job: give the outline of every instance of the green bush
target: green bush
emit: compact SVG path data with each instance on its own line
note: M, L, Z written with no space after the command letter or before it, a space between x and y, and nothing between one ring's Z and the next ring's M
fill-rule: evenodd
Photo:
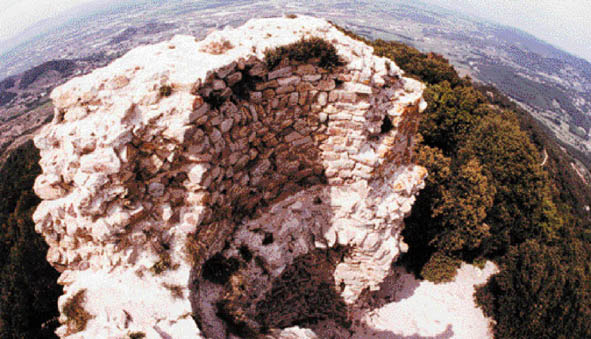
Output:
M342 65L342 61L340 59L334 46L325 40L317 37L313 37L307 39L303 38L297 42L265 51L265 61L269 69L273 69L284 59L296 61L304 63L309 61L312 59L318 59L318 65L324 68L329 69Z
M526 240L535 238L544 242L550 242L555 239L557 230L563 226L563 218L559 215L552 198L551 180L540 165L540 158L536 149L525 133L521 131L516 115L512 112L505 111L501 114L491 114L484 118L467 138L458 153L460 158L476 157L482 164L496 190L495 201L485 220L491 227L491 232L495 235L487 250L491 253L504 254L510 245L518 244Z
M471 129L475 127L481 118L490 113L490 111L484 97L480 93L470 86L460 86L452 87L449 81L444 80L436 84L429 85L424 93L424 97L428 104L427 108L423 113L422 123L419 127L419 133L423 136L425 144L441 149L447 155L452 155L457 151L458 147L466 137L472 133Z
M442 283L449 282L453 280L456 274L457 269L460 267L461 261L457 259L450 257L440 253L435 253L423 267L421 271L421 276L425 279L432 282L437 283Z
M589 255L582 243L575 239L570 239L568 244L557 246L546 246L534 240L529 240L518 246L512 247L502 261L502 271L491 279L488 284L478 290L475 296L477 301L482 305L487 315L494 317L497 322L495 326L495 338L591 338L591 328L588 323L591 318L591 287Z

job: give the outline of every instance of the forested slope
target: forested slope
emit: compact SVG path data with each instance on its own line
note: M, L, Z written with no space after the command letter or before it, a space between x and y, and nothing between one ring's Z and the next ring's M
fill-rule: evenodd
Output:
M35 232L31 216L40 200L32 190L35 177L41 172L39 165L39 153L31 140L14 151L0 169L0 338L55 338L54 330L57 326L57 297L62 294L61 287L57 284L58 272L52 268L46 260L47 245L41 236Z
M451 279L461 261L479 263L487 259L496 261L502 270L479 290L476 297L486 313L496 319L495 338L591 337L591 231L585 206L590 199L589 187L580 180L570 165L570 159L525 111L519 110L496 90L473 84L470 79L459 77L447 60L437 54L424 54L401 43L374 41L377 54L391 58L404 70L427 84L425 95L428 105L419 130L423 140L416 149L417 160L430 172L426 187L420 194L403 233L410 249L404 259L406 265L423 278L437 282ZM549 161L542 167L544 149L549 155Z

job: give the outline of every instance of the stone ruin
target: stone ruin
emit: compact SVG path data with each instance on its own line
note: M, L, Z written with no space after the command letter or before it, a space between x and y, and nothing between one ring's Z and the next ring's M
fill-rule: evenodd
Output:
M41 151L42 174L36 180L35 191L43 200L34 214L37 232L42 233L50 247L47 259L59 272L64 294L59 300L61 326L56 334L70 338L124 338L144 335L149 338L225 338L229 335L255 337L260 335L309 337L347 332L357 308L363 307L363 292L375 290L390 272L392 262L407 248L399 234L427 171L413 163L412 150L420 112L425 108L422 83L405 77L391 60L374 56L372 48L349 37L324 20L304 16L252 20L238 28L214 32L200 42L189 36L176 36L168 42L136 48L108 66L70 81L52 92L56 116L35 138L35 144ZM342 64L324 68L317 57L301 61L284 58L273 68L266 62L264 51L318 37L333 46ZM319 324L332 324L323 330Z

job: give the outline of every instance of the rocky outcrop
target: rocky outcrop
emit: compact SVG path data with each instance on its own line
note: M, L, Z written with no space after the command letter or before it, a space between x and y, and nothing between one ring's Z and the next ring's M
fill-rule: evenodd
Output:
M60 336L76 338L117 338L143 334L150 338L225 337L228 331L247 336L273 332L280 337L315 334L308 329L293 327L326 320L346 328L363 292L377 289L405 246L399 232L427 172L412 162L412 149L420 112L424 107L422 83L406 78L392 61L374 56L371 47L350 38L324 20L307 17L251 20L239 28L215 32L200 42L189 36L177 36L165 43L137 48L108 66L71 81L52 92L56 117L34 140L41 153L43 174L36 179L35 191L43 200L34 215L37 231L43 234L50 247L47 258L60 271L65 293L60 299ZM264 51L318 37L332 45L341 62L330 67L321 64L321 58L285 58L271 68L264 60Z

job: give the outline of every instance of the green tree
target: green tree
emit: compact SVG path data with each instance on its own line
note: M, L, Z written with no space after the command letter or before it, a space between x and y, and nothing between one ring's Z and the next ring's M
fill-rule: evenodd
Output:
M424 54L416 49L401 43L392 41L384 41L378 39L372 43L376 55L390 58L402 69L406 71L411 76L430 84L436 84L446 80L454 87L464 82L454 69L443 56L435 53Z
M588 213L584 208L591 200L591 191L571 168L572 159L532 118L494 88L485 87L475 90L469 79L461 79L445 59L435 54L424 54L402 43L378 41L373 42L376 54L391 58L410 76L428 83L424 95L429 106L424 113L419 130L423 137L416 149L416 160L430 171L425 188L419 194L402 233L410 249L402 259L414 272L432 281L446 281L452 279L460 259L468 261L483 258L494 259L502 270L477 293L477 300L495 320L495 338L591 338L591 230ZM547 150L548 160L542 169L539 153Z
M483 118L465 140L459 151L459 159L469 159L475 157L479 160L496 191L493 206L484 221L491 226L491 233L495 235L489 245L489 252L501 254L511 245L520 243L531 238L535 238L545 241L552 241L556 235L556 230L562 226L562 221L552 200L550 180L539 163L538 152L525 133L521 131L516 116L512 112L506 111L501 114L489 115Z
M425 180L425 186L419 193L413 206L411 215L405 221L405 227L402 233L405 240L409 245L409 252L402 258L409 269L413 270L416 274L420 274L422 268L429 260L432 254L437 250L432 241L442 229L439 221L433 218L435 202L441 199L445 183L449 183L452 174L451 165L451 159L445 156L439 149L425 145L419 142L415 150L415 161L419 164L427 169L429 174Z
M460 142L470 133L470 129L477 124L480 119L489 112L483 96L470 86L460 86L452 87L448 80L437 84L428 86L424 93L424 97L428 105L422 116L422 120L419 130L424 139L425 144L440 148L447 155L454 154Z
M501 272L493 277L486 286L477 291L476 298L489 316L494 316L496 322L495 329L495 338L591 338L591 325L589 321L591 314L591 286L589 258L580 242L575 241L564 247L543 245L534 240L528 240L520 245L512 247L502 261Z
M0 170L0 176L7 179L0 183L0 318L0 338L56 338L54 332L57 322L51 320L58 316L57 299L63 291L57 283L58 273L48 263L45 258L48 247L42 237L35 232L31 216L39 202L39 198L34 193L32 189L34 178L41 172L38 165L39 151L29 141L11 154Z
M487 177L482 174L482 169L477 159L471 159L465 164L461 165L443 191L440 197L434 203L433 217L441 219L442 230L436 235L432 242L438 250L448 254L455 253L459 251L472 251L479 248L483 240L490 238L489 227L483 221L487 215L487 211L491 208L496 191L494 186L490 185Z

